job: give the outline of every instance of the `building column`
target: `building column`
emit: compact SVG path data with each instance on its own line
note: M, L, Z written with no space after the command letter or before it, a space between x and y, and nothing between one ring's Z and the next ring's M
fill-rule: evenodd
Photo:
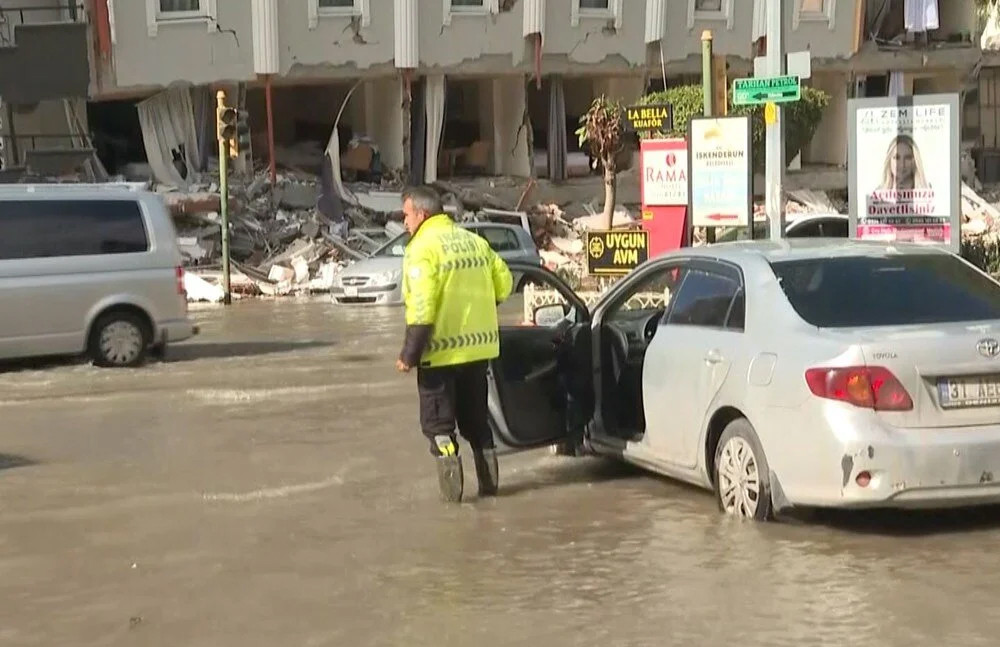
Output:
M526 90L524 77L517 76L493 78L492 86L494 160L495 172L499 175L507 175L521 177L531 177L531 158L532 152L527 149L527 134L521 126L526 108Z

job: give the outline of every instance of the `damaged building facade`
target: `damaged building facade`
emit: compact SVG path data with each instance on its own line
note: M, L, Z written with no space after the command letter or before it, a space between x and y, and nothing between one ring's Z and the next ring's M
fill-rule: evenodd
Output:
M86 102L90 92L89 35L84 7L65 0L1 0L0 5L0 178L19 178L24 168L29 167L38 175L58 174L65 166L76 166L90 160L93 155L86 132Z
M713 31L715 53L726 56L729 80L753 74L753 58L766 48L763 0L248 0L239 3L201 0L64 0L13 0L0 0L1 28L22 45L1 49L8 60L47 47L37 34L44 33L66 57L16 66L25 77L80 80L70 49L86 49L88 87L62 90L20 80L16 88L37 88L36 97L14 89L3 91L5 165L22 165L29 150L93 147L109 173L183 187L214 159L214 91L220 88L250 113L254 163L267 162L272 138L278 164L319 174L324 154L334 152L345 179L376 180L401 168L426 181L464 175L534 176L556 180L592 175L594 166L573 135L581 115L600 93L631 102L650 89L699 81L702 30ZM846 108L848 97L958 91L966 93L966 138L983 148L996 138L996 112L981 109L979 96L996 90L980 87L979 70L992 68L980 45L980 25L972 0L786 0L788 52L810 51L813 74L803 82L826 91L832 97L818 132L798 163L842 169L847 157Z

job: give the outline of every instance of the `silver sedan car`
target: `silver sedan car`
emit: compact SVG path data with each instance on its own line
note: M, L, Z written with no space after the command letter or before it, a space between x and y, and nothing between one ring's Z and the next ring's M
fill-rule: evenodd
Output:
M331 292L332 301L337 304L398 305L402 303L402 284L401 279L405 247L409 240L409 233L404 232L375 251L371 257L354 263L335 276ZM521 226L486 222L461 222L461 226L482 236L507 263L525 263L536 266L542 265L542 259L530 233ZM515 288L520 289L521 274L514 272Z
M1000 502L1000 284L959 257L934 248L825 239L729 243L681 250L651 259L615 285L591 307L555 276L536 268L529 276L549 290L547 300L532 310L535 325L502 328L501 356L491 364L490 423L502 452L557 444L564 452L605 454L713 491L723 512L762 521L793 507L946 507Z

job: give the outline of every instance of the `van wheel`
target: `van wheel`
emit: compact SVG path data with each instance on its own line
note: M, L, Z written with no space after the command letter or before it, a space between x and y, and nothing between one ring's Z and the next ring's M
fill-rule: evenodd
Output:
M95 365L103 367L134 367L142 364L146 357L150 334L146 324L140 316L130 312L112 312L101 316L95 324L90 337L88 351Z
M732 421L725 429L716 448L715 459L715 493L720 509L728 515L756 521L772 520L773 514L768 464L758 438L750 422L743 418Z

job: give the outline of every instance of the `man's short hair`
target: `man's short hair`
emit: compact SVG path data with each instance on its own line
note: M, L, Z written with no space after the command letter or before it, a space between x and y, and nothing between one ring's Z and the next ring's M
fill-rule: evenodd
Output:
M436 191L432 188L428 186L417 186L406 189L402 194L403 201L410 200L417 211L432 216L444 213L444 208L442 200Z

